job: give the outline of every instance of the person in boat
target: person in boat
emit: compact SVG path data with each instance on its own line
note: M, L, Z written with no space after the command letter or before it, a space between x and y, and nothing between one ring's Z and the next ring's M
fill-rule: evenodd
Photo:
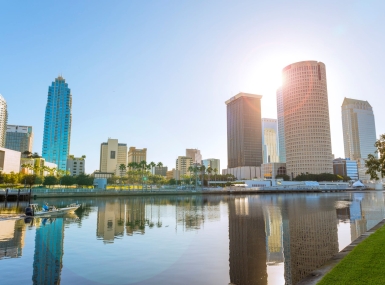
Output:
M46 203L46 204L42 206L44 212L45 211L49 211L48 203Z

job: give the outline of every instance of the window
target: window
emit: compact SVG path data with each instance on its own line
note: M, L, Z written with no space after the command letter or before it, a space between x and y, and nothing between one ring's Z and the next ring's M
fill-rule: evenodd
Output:
M115 151L111 151L110 154L110 159L115 159L115 154L116 152Z

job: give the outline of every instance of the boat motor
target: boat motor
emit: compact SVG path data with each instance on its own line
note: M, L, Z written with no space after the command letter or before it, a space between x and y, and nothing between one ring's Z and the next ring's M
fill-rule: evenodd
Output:
M33 216L34 215L32 207L30 205L26 207L25 211L25 215L28 216Z

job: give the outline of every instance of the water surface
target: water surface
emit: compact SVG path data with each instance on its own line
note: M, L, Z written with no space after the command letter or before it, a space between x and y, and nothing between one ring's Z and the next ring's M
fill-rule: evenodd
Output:
M76 201L69 199L55 199L37 200L38 203L48 202L59 207L77 201L83 205L74 215L53 219L35 219L27 224L22 220L0 221L0 284L159 284L275 284L295 284L304 277L385 217L384 197L382 192L361 193L297 194L229 196L168 196L80 199ZM8 209L17 210L16 204L6 204ZM5 211L5 204L0 204L0 213ZM26 207L21 202L19 207Z

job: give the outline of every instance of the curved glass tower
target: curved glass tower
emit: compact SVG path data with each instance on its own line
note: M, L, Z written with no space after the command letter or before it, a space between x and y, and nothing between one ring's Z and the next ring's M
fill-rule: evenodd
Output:
M46 161L54 163L58 165L58 169L62 170L66 170L66 166L67 156L69 155L70 147L71 124L72 118L71 112L72 106L72 98L71 91L68 87L68 85L63 77L59 75L48 89L48 96L45 114L44 131L43 141L42 156Z

